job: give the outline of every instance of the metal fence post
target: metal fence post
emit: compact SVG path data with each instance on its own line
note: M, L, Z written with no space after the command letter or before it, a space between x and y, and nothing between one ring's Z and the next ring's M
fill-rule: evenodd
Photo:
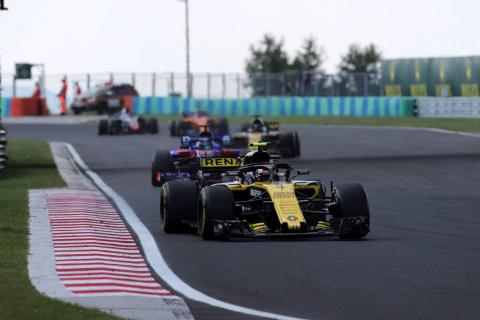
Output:
M86 75L86 80L87 90L90 90L91 84L91 75L89 74Z
M136 74L134 73L132 73L131 78L132 86L135 87L136 85Z
M226 96L226 75L224 74L222 74L222 98L224 99Z
M14 75L13 78L13 88L12 97L15 98L16 96L16 75Z
M210 99L211 97L211 74L209 73L207 73L207 98Z
M364 96L368 96L368 90L369 92L368 85L368 74L366 73L364 73Z
M113 83L114 81L114 74L112 73L110 73L110 83Z
M174 92L174 74L172 73L170 73L168 79L167 77L168 84L169 96L172 96Z
M237 86L237 99L240 99L241 95L241 84L240 75L238 72L236 78L237 82L236 80Z
M270 94L271 76L270 72L269 74L268 72L266 79L266 96L269 96Z
M155 97L156 93L156 73L152 73L152 97Z

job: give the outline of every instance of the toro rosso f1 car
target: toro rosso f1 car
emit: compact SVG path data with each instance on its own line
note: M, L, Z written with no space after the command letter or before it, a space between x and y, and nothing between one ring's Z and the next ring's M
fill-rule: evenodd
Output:
M232 145L236 148L248 149L251 144L262 142L267 142L269 143L267 151L273 154L278 155L283 158L290 158L299 157L301 152L299 136L297 132L279 133L279 122L265 122L262 117L257 115L253 119L251 123L242 124L241 131L232 137ZM254 150L250 148L249 151Z
M292 165L273 160L262 144L260 150L251 152L246 155L241 166L236 171L227 173L236 177L234 181L209 185L199 191L193 182L184 180L168 182L162 186L160 212L163 230L167 233L181 232L188 228L195 228L203 239L227 239L233 237L305 236L338 236L342 238L358 239L364 237L369 233L370 219L369 207L365 191L360 184L342 184L334 187L332 182L328 196L326 186L319 180L297 180L296 176L309 174L308 170L294 171Z
M210 132L202 132L199 136L195 137L185 136L181 138L181 147L176 150L160 150L155 153L152 161L151 180L153 186L161 186L168 181L188 179L202 186L222 181L226 179L224 173L229 170L235 170L240 165L239 158L242 154L242 150L230 149L223 146L228 145L230 140L229 136L214 137Z
M112 135L129 134L146 134L144 133L154 134L158 133L159 129L158 122L156 118L150 118L146 119L142 117L133 116L129 112L123 111L112 116L107 119L103 119L99 121L98 126L98 135L104 135L108 134Z
M190 114L185 112L181 120L175 120L171 122L170 127L170 132L171 136L185 136L190 135L192 136L197 135L202 132L202 127L209 126L213 135L217 136L228 135L229 133L229 129L228 120L225 118L211 117L205 112L198 108L195 112Z

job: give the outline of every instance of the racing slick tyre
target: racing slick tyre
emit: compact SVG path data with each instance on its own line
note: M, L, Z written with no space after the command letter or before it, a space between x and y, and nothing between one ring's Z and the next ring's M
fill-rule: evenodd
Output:
M248 138L244 137L233 137L231 141L231 144L232 148L243 149L248 149L249 147L249 143Z
M342 219L338 232L340 232L340 238L345 239L359 239L364 237L369 233L370 215L368 201L365 191L362 185L358 184L343 184L335 187L334 191L336 198L336 204L330 208L332 216L337 219ZM346 218L361 218L364 222L353 224L343 221ZM345 233L342 227L346 227L348 231Z
M75 116L76 115L80 115L82 113L82 109L81 108L73 107L71 108Z
M217 136L221 136L228 135L229 133L229 127L228 120L225 118L221 118L217 125L214 128L214 135Z
M179 122L178 120L175 120L170 123L170 136L175 137L173 136L178 136L178 132Z
M161 180L161 174L168 172L173 172L175 171L174 167L169 151L159 150L154 155L152 163L151 177L151 181L153 186L162 186L165 182Z
M122 121L120 120L114 120L110 122L109 130L109 134L112 135L117 135L122 133Z
M215 220L221 220L223 221L235 219L234 200L232 192L227 187L221 186L210 186L203 189L200 195L198 209L198 234L205 240L211 240L217 238L229 238L221 235L215 235L214 228L214 224Z
M160 214L162 230L166 233L175 233L187 231L188 227L181 222L183 221L195 222L196 210L196 206L198 191L196 184L194 182L187 180L168 181L162 188L160 203Z
M300 149L300 142L299 137L297 132L287 132L289 133L281 134L280 137L279 146L280 152L280 156L284 158L290 158L299 157L301 152Z
M139 133L142 134L146 132L148 132L147 123L146 119L142 117L138 117L138 121L139 129Z
M104 135L108 134L109 130L109 121L104 119L103 119L99 121L98 128L98 135Z
M148 132L150 134L156 134L159 132L159 128L157 119L155 118L150 118L146 120L146 132Z

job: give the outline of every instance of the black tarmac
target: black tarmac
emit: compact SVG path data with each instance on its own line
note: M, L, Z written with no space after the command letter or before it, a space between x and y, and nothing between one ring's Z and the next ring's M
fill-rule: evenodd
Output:
M312 177L337 183L358 182L363 183L369 197L372 219L371 234L363 241L342 241L335 239L316 239L209 242L191 234L169 235L161 233L159 219L159 191L150 185L150 162L154 150L178 147L179 139L170 138L165 125L158 136L97 137L95 125L8 125L10 139L23 138L71 142L89 167L95 171L127 201L154 236L170 268L189 285L206 294L224 301L260 310L309 319L361 320L386 319L480 319L480 138L416 130L377 128L297 126L302 144L302 157L291 162L299 168L310 168ZM251 317L221 310L188 300L197 319L251 319ZM285 131L295 128L284 126Z

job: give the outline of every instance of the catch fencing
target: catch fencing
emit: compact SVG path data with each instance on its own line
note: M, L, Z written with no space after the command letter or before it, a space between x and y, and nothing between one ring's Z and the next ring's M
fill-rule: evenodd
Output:
M202 99L235 99L272 96L282 97L309 96L382 96L380 81L366 74L331 75L315 72L286 72L284 73L258 73L250 75L238 73L196 73L191 75L192 97ZM75 83L79 84L84 92L96 86L111 82L131 84L136 88L140 96L160 96L164 97L187 96L187 76L183 73L93 73L91 74L67 74L68 84L68 92L67 101L69 105L75 96ZM39 80L39 74L33 74L33 80L17 80L14 87L14 74L2 74L3 97L28 97L32 95L35 86L35 82ZM42 94L46 97L50 110L59 110L59 104L56 94L61 90L63 74L46 75L45 84L45 90Z

